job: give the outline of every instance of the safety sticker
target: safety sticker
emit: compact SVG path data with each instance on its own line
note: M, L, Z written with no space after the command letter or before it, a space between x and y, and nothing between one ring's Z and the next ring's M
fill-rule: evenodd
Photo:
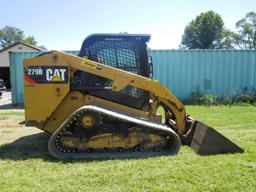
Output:
M98 71L102 70L102 66L98 64L94 63L91 63L86 61L82 61L82 68L86 70L87 71L100 72Z

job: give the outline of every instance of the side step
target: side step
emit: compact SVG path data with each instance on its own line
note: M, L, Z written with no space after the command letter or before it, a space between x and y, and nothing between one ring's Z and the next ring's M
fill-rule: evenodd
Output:
M226 154L224 153L242 153L245 151L244 150L224 136L212 128L206 125L199 121L195 121L192 129L192 133L194 133L192 137L192 141L191 142L190 147L194 149L198 154L203 155Z

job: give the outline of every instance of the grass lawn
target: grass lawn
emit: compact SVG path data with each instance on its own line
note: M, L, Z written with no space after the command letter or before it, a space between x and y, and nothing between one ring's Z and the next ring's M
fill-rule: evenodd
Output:
M252 191L256 191L256 107L250 106L215 107L191 106L186 107L189 114L196 118L213 127L242 147L246 152L243 154L237 154L206 156L200 156L194 153L189 147L183 146L180 151L179 155L148 158L103 160L86 160L60 161L53 158L47 153L47 142L48 136L36 128L26 127L17 123L25 119L22 111L0 111L0 191L78 191L187 191Z

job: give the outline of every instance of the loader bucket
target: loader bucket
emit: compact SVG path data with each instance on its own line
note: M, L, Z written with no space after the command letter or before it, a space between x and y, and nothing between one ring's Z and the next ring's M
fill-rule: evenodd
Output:
M212 155L216 154L233 153L242 153L245 151L244 150L224 136L212 128L206 125L199 121L195 121L192 132L194 132L190 146L192 148L199 154L202 155Z

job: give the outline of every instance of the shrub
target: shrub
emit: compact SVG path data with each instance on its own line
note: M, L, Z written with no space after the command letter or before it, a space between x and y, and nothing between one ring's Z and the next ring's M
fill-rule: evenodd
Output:
M200 104L208 106L216 105L217 104L216 101L216 96L209 94L207 94L200 97Z
M232 90L228 95L223 95L216 96L212 94L207 94L203 95L199 93L191 93L191 94L187 100L186 99L185 104L193 104L210 106L215 105L230 105L238 103L247 103L251 104L256 105L256 90L250 91L246 90L240 91L242 92Z

